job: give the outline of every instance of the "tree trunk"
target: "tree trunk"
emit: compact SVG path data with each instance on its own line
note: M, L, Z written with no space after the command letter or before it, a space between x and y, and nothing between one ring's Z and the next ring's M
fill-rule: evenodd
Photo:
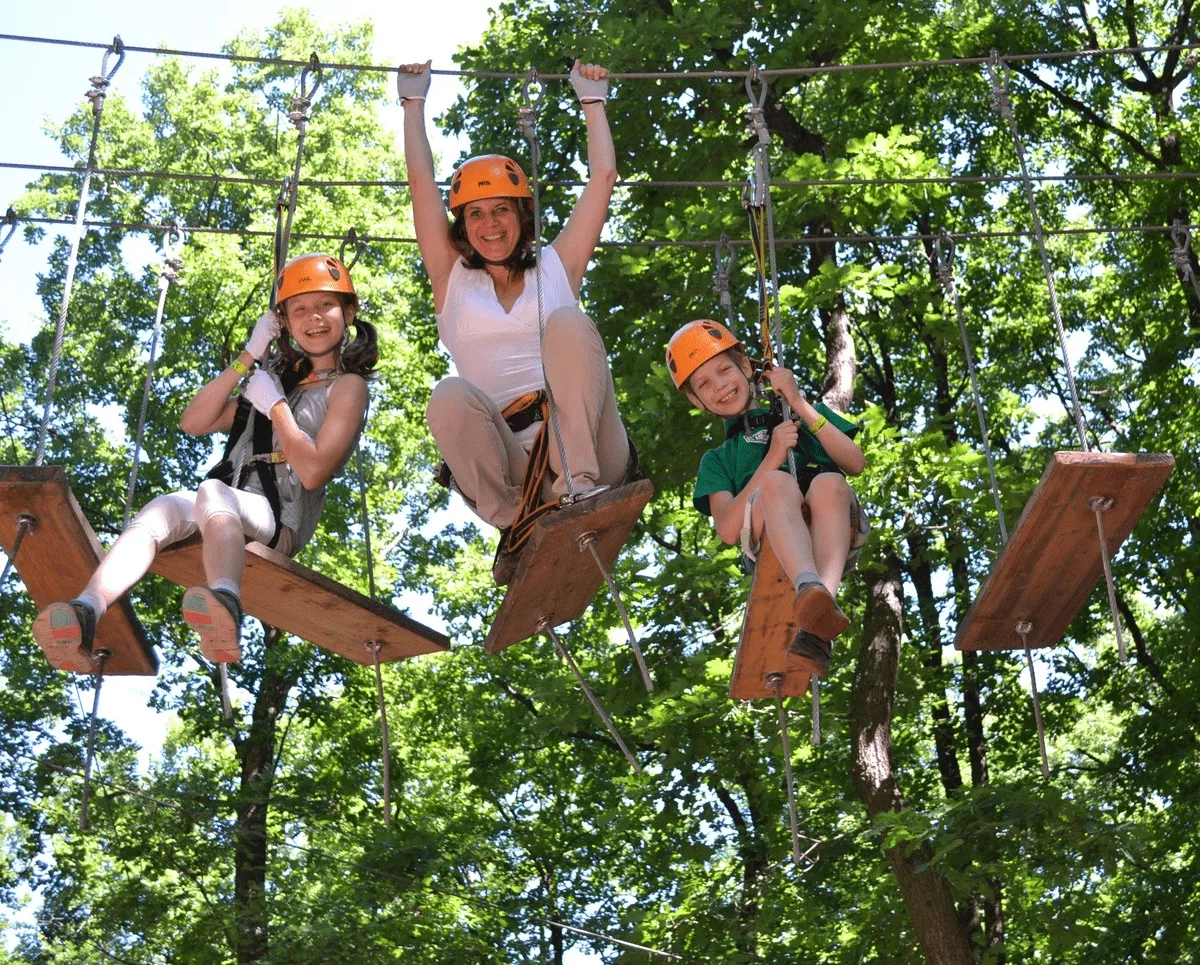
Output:
M899 812L906 806L895 775L891 753L890 724L893 717L903 619L903 604L899 562L889 555L885 571L867 573L868 599L857 668L850 698L852 749L852 774L859 793L872 820L890 811ZM885 856L895 874L926 960L937 965L967 965L973 961L968 935L960 924L948 884L936 867L926 867L933 854L927 843L911 849L902 845L885 849Z
M264 960L269 956L269 911L266 894L268 809L274 774L277 711L284 703L295 682L271 656L272 649L279 645L283 636L279 630L267 627L264 640L266 655L248 734L234 741L241 767L236 826L234 833L235 855L235 881L236 959L239 964Z

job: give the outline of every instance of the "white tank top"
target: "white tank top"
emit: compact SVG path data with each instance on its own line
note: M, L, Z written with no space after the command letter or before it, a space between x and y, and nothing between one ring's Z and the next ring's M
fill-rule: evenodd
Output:
M526 269L524 289L510 312L506 312L497 298L490 273L481 269L473 269L457 258L449 278L443 310L436 317L440 339L448 350L458 375L488 395L501 409L523 394L545 388L539 340L536 268ZM544 311L547 316L556 309L578 305L560 259L552 246L544 246L541 252L541 275ZM517 434L521 444L528 446L537 432L537 423Z

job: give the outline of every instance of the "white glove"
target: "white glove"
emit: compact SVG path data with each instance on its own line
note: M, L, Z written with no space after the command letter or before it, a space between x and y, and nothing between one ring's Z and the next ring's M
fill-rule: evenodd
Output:
M431 78L431 67L432 59L423 64L406 64L399 67L397 77L397 91L400 101L424 101L429 90Z
M252 374L243 390L243 395L254 407L259 412L269 417L272 407L285 398L280 384L277 377L272 373L259 369Z
M577 59L571 70L569 77L581 104L596 103L603 103L607 101L608 91L608 81L606 76L600 79L594 80L584 76L580 71L580 63Z
M279 318L274 311L268 310L257 321L245 348L257 361L261 361L268 351L272 342L280 335L281 328Z

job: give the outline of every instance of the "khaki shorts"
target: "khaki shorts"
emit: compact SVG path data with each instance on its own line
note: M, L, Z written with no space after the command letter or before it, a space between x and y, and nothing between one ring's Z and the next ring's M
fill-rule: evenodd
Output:
M870 523L856 494L851 489L852 499L849 516L849 523L852 532L851 543L843 573L851 572L857 564L870 533ZM744 512L743 526L740 533L740 542L743 554L742 565L745 572L752 573L760 546L754 541L752 533L752 519L753 505L759 494L759 490L755 490L747 501Z

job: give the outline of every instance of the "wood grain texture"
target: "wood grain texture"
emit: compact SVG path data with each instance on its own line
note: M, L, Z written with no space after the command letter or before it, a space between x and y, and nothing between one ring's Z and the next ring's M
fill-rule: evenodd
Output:
M491 654L536 635L541 621L547 618L554 627L582 616L604 580L590 552L579 548L579 539L584 533L596 531L596 549L606 568L611 569L646 504L654 494L653 485L647 480L641 480L550 514L536 524L487 637L484 649Z
M58 467L4 467L0 467L0 541L6 553L11 553L17 534L17 517L24 512L36 516L38 526L24 538L14 565L39 611L53 602L71 600L84 588L105 553L71 491L64 470ZM113 654L104 667L104 675L156 675L159 661L126 597L110 607L97 626L95 647L109 649Z
M336 582L255 541L246 545L246 564L241 597L247 615L360 664L373 665L373 657L366 644L378 641L380 663L449 649L449 639L396 610ZM206 583L199 537L193 537L160 551L150 571L185 587Z
M1055 646L1104 575L1095 514L1086 504L1094 497L1112 497L1115 505L1103 515L1108 550L1112 558L1156 496L1175 464L1170 454L1141 454L1055 452L980 592L959 627L955 644L959 650L989 650L1022 649L1024 644L1013 626L1022 619L1034 625L1027 638L1030 648Z
M766 678L773 673L784 673L781 692L784 697L804 695L809 689L811 665L804 658L787 653L787 647L796 635L797 625L793 617L794 590L771 547L768 539L764 536L758 556L733 669L730 688L730 697L740 700L774 698L776 692Z

